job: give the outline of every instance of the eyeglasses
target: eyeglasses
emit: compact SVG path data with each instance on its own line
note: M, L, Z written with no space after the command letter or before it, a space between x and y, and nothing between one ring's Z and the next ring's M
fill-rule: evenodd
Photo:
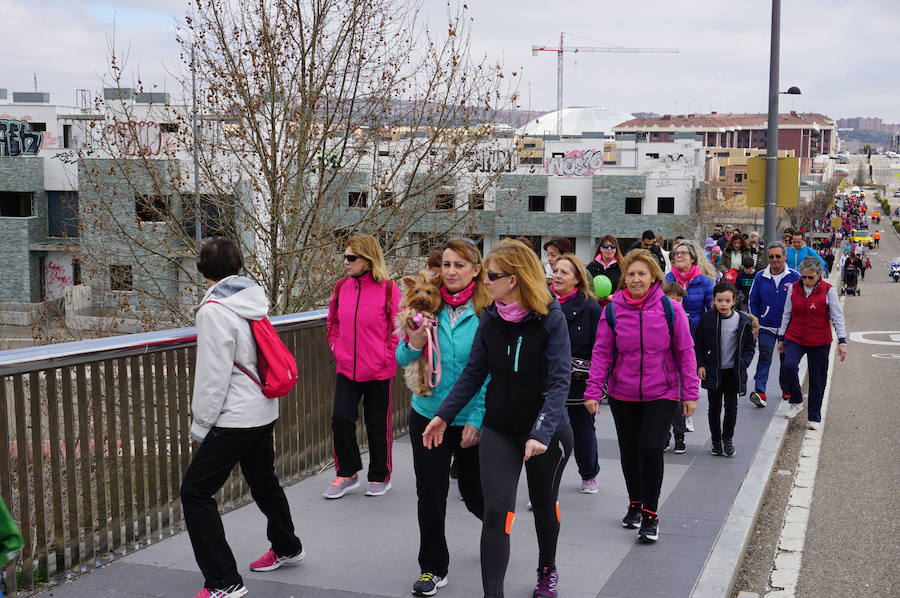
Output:
M601 244L600 248L612 249L616 248L616 245L612 244Z
M690 252L685 250L681 250L683 251L676 251L671 254L674 256L686 256L690 255Z
M803 275L799 277L804 280L815 280L819 277L815 275Z
M769 256L768 254L768 259L783 259L784 256L780 255L774 255L770 254Z
M507 273L487 271L487 276L490 281L495 281L499 279L511 276L511 274Z
M360 259L361 256L350 254L344 254L342 258L351 263L355 262L356 260Z

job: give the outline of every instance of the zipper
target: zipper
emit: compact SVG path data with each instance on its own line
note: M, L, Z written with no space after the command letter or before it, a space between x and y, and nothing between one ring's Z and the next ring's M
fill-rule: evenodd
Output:
M643 388L643 371L644 357L643 334L643 330L642 319L643 309L639 309L639 319L640 341L640 352L641 356L640 365L640 373L639 382L640 400L643 401L644 399Z
M722 382L721 373L722 367L721 369L722 358L723 358L721 350L722 341L721 334L721 321L722 317L721 314L718 314L717 321L717 339L716 348L718 353L717 360L717 381L721 387ZM734 315L737 315L735 311Z
M517 347L515 355L514 368L514 373L518 373L518 369L520 352L522 341L522 337L520 334L517 341Z
M354 315L354 344L353 367L353 380L356 381L357 351L357 346L358 330L357 326L358 318L358 313L361 296L361 280L356 278L358 292Z

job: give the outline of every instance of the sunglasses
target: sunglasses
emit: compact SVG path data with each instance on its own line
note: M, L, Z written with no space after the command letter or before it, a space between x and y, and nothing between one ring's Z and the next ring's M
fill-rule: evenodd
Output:
M768 259L783 259L783 256L779 255L768 255Z
M511 276L511 274L507 273L487 271L487 275L489 280L494 281L507 277Z
M803 275L799 277L804 280L814 280L818 278L816 275Z
M616 248L616 245L612 244L601 244L601 248L611 249L612 248Z
M361 256L349 254L344 254L342 258L346 260L351 263L352 263L358 260Z

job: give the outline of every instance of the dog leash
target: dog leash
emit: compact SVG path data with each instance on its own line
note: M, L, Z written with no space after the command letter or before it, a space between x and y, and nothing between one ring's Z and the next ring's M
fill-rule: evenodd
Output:
M429 327L426 329L427 343L426 353L428 366L428 383L430 388L434 388L440 384L442 372L441 359L439 345L437 342L437 331L435 327Z

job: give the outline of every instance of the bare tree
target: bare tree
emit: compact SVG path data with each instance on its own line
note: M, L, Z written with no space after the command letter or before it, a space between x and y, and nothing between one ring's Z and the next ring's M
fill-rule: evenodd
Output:
M196 111L164 103L142 108L125 100L98 101L98 110L109 117L93 131L102 157L82 157L79 164L85 269L106 285L101 304L114 303L128 292L131 311L160 311L174 321L187 321L186 305L197 299L195 226L200 226L204 237L227 236L238 240L245 256L245 271L267 289L276 313L300 310L322 304L337 273L341 238L358 231L379 235L387 255L402 269L412 241L422 243L454 233L477 233L484 214L475 207L498 174L475 172L474 154L509 142L498 138L492 124L515 100L515 72L507 73L494 61L473 58L469 46L470 19L465 6L448 6L446 30L437 34L424 27L417 3L398 0L196 0L177 35L185 63L179 77L187 91L193 73L203 91ZM119 88L124 80L124 66L113 51L110 77ZM198 177L193 176L192 156L196 156ZM114 268L124 262L132 269Z

